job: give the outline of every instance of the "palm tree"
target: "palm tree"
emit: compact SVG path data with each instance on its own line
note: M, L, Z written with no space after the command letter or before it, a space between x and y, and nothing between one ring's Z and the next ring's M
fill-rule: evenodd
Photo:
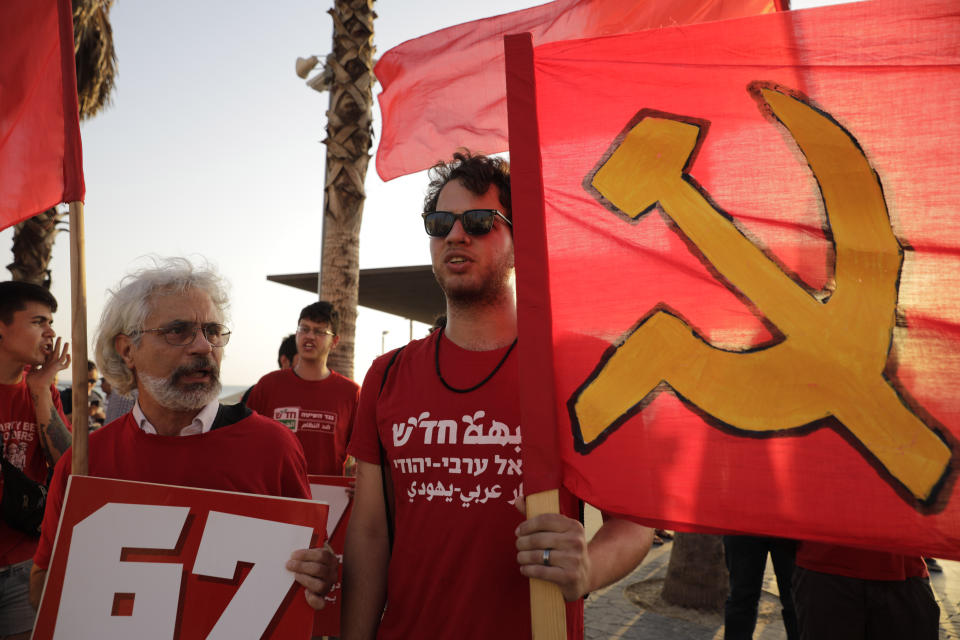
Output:
M359 281L359 234L365 196L364 185L373 133L372 126L373 45L374 21L373 0L335 0L333 9L327 11L333 18L333 52L327 57L323 74L330 92L329 109L327 113L326 164L320 297L332 303L340 312L340 344L329 356L329 366L343 375L352 378Z
M729 588L729 575L725 565L722 536L687 533L677 533L675 537L662 593L663 599L669 603L684 607L722 612Z
M74 42L80 118L84 119L92 117L102 110L109 102L109 97L113 89L117 63L109 17L113 0L73 0ZM49 264L56 235L65 226L63 213L52 208L15 225L13 243L13 263L8 266L14 280L29 281L49 288L51 281Z

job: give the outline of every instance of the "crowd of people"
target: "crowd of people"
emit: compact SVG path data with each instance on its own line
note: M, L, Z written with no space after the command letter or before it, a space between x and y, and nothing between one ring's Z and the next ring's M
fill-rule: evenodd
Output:
M307 473L342 475L348 459L356 460L354 502L343 558L342 638L529 638L529 577L555 583L566 601L568 638L583 638L583 597L621 578L641 563L654 541L654 529L607 513L602 526L589 541L580 520L578 498L560 489L560 512L525 516L520 455L517 324L510 174L505 160L461 152L431 170L423 216L434 273L447 298L446 322L428 335L374 361L361 386L328 368L326 359L338 343L339 313L329 302L316 302L301 310L295 334L281 344L277 370L264 375L237 406L220 404L220 364L231 334L226 324L227 297L220 277L210 269L174 257L125 277L111 294L95 334L95 363L88 364L90 394L100 372L105 382L104 425L89 436L89 473L103 477L308 499ZM58 373L70 365L68 350L51 326L58 302L42 287L16 282L0 282L0 416L5 458L38 484L52 476L39 538L0 522L0 637L28 638L49 566L70 467L71 440L65 406L54 385ZM730 536L725 542L732 586L726 614L728 638L752 638L766 554L773 551L789 638L937 638L938 612L921 559L827 545ZM319 610L337 578L339 558L326 546L295 551L287 562L310 605ZM497 438L483 435L498 424Z

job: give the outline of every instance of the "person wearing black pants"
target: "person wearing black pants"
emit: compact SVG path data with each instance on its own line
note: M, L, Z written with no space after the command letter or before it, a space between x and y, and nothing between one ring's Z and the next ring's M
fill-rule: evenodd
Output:
M795 565L796 541L778 538L743 536L724 536L725 559L730 576L730 590L725 606L725 640L751 640L756 624L759 602L768 552L772 558L782 605L782 616L788 640L800 640L791 590L793 569Z

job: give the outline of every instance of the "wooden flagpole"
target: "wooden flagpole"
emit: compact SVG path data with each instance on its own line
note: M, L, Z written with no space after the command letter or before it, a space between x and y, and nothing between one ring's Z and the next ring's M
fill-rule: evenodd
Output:
M85 256L83 210L83 203L79 201L69 203L70 236L72 335L72 431L72 466L71 470L74 475L88 475L88 442L89 404L87 363L88 359L87 348L85 265Z
M564 601L559 588L556 584L536 579L530 579L531 614L532 636L534 640L563 640L567 639L566 626L566 613ZM545 513L559 513L559 489L554 489L531 495L525 498L526 514L528 518Z

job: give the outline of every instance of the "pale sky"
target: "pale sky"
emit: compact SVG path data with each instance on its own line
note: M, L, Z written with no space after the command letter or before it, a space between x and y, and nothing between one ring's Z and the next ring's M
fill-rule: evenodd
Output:
M231 283L231 342L226 349L221 378L225 385L249 385L276 366L276 352L281 338L294 330L299 309L315 300L316 295L267 281L265 275L316 271L319 266L325 148L322 141L329 94L312 91L294 73L295 58L315 54L322 59L331 48L330 1L176 0L154 3L117 0L111 14L119 71L111 107L82 125L86 185L85 224L89 339L91 345L107 290L150 255L205 258ZM420 217L425 176L418 174L382 183L370 162L361 239L360 268L427 264L430 256ZM379 54L406 40L458 23L542 3L535 1L487 0L481 3L442 0L382 0L376 3L375 42ZM409 337L409 321L360 307L356 339L355 376L359 381L380 349L383 330L387 350L405 343ZM52 290L61 305L54 318L58 333L70 336L69 237L61 232L54 249ZM0 231L0 247L9 253L13 230ZM379 111L375 111L375 145L379 137ZM424 336L427 326L416 324L415 337ZM795 7L827 3L796 0Z

